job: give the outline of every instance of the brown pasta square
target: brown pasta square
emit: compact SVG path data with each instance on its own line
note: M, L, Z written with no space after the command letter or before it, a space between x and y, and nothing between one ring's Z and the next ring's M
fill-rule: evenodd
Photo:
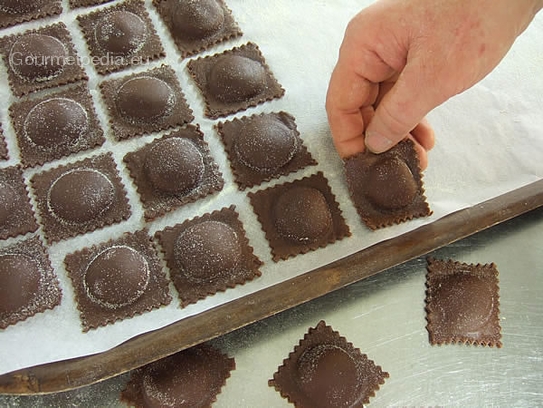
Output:
M26 22L43 18L48 16L59 15L62 11L61 0L35 0L31 1L11 0L3 0L0 6L0 29L20 24Z
M174 407L178 408L209 407L215 402L231 371L235 369L235 360L209 345L201 344L182 351L132 371L129 382L121 394L121 400L136 408L151 407Z
M135 65L141 65L165 56L162 45L149 17L143 1L139 0L127 0L106 8L83 15L77 17L85 38L95 67L98 73L103 75Z
M0 160L8 160L9 156L5 138L3 132L2 125L0 122Z
M39 238L35 237L0 249L0 330L17 323L37 314L56 307L61 301L62 293L56 276L52 268L46 251Z
M285 91L277 81L267 65L257 45L253 43L246 44L226 51L222 53L189 61L187 66L190 73L204 97L206 106L205 115L214 119L232 114L274 99L282 97Z
M76 8L87 7L101 4L108 3L113 1L115 0L69 0L69 4L72 9Z
M51 88L88 79L87 75L81 66L67 27L62 22L49 26L6 37L0 39L0 50L7 68L9 82L14 94L19 97L39 90Z
M125 190L119 175L111 154L107 153L82 160L78 162L54 168L50 170L35 174L30 181L37 199L37 204L46 240L51 243L99 229L128 219L131 213Z
M178 0L153 0L153 4L167 27L180 53L182 58L188 57L210 48L219 43L241 36L242 34L231 13L223 0L213 0L193 2L185 2L181 7Z
M362 407L367 404L390 375L384 371L357 348L341 336L322 320L315 328L310 328L304 337L284 361L269 383L285 398L297 408L340 407Z
M0 240L36 231L38 228L35 218L33 209L29 199L27 187L25 183L21 169L17 166L0 169Z
M65 265L73 284L78 308L84 331L114 323L158 308L171 302L171 297L168 291L169 282L166 277L155 249L146 230L132 233L125 233L121 238L80 250L65 257Z
M296 126L294 117L284 111L277 113L265 113L248 117L236 118L231 121L221 122L216 126L225 146L236 182L241 190L245 189L296 171L305 167L317 164L305 147Z
M184 128L155 140L136 151L127 153L124 158L126 164L135 183L145 210L144 216L148 220L155 218L186 204L192 202L219 191L223 188L224 182L221 174L209 151L208 146L199 127L189 125Z
M427 288L426 298L427 324L431 345L458 343L496 347L501 347L501 328L499 320L499 292L498 271L495 264L467 264L452 260L439 260L428 257L427 276L426 284Z
M344 164L347 182L352 200L361 218L369 228L373 230L404 222L416 218L430 215L431 211L426 201L418 158L413 141L406 139L385 153L376 154L366 151L346 160Z
M293 182L286 183L255 192L248 193L251 203L264 231L271 248L272 255L275 262L324 247L351 235L349 228L346 224L338 204L322 172Z
M174 71L170 67L162 66L151 70L117 79L103 82L100 86L107 108L115 138L119 140L167 129L182 125L191 122L194 118L192 111L187 103Z
M170 270L170 277L179 294L182 308L216 293L245 283L261 275L259 268L263 263L253 254L253 248L250 246L243 227L234 206L208 213L160 231L155 234L161 244L165 259Z
M101 126L96 116L92 98L86 86L82 84L62 91L49 94L45 97L17 102L10 107L10 113L20 152L22 164L26 167L40 165L47 162L97 147L103 144L105 140Z

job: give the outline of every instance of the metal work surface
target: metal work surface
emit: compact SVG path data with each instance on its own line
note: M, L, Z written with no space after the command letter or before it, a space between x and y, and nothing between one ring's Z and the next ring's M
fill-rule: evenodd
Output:
M543 289L543 248L543 207L533 211L435 251L430 255L442 259L450 258L467 263L496 263L500 274L500 313L503 345L501 349L459 345L431 346L428 341L424 308L426 263L425 257L418 258L289 310L213 340L213 344L236 359L236 367L213 407L291 407L267 382L281 363L310 327L314 327L321 318L390 373L390 377L370 401L371 407L538 407L543 403L543 303L541 296ZM42 396L0 396L0 407L123 407L117 396L128 378L126 374L92 386L65 393Z

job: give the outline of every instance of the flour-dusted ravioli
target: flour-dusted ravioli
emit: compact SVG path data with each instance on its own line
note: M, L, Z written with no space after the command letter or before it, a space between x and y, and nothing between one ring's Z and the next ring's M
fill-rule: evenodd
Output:
M467 264L452 260L439 260L432 258L428 258L428 263L426 307L428 326L431 344L461 343L501 347L501 329L499 319L499 298L498 271L495 264Z

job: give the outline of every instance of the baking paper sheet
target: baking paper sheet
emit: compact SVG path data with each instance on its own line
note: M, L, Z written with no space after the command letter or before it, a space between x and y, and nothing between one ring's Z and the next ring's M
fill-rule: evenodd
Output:
M186 60L180 60L175 46L151 4L147 0L152 20L162 39L167 57L152 64L136 67L111 75L108 79L146 70L167 63L176 70L183 90L225 179L225 188L220 193L184 207L149 224L143 223L143 211L131 179L122 162L123 156L164 133L154 134L122 142L113 141L97 85L105 78L97 76L92 66L84 66L90 78L89 86L108 140L101 149L112 150L129 194L133 214L127 222L55 244L49 248L50 258L59 278L63 292L62 305L0 331L0 374L25 367L105 351L139 334L160 328L173 322L294 277L379 242L432 222L452 212L481 202L543 178L543 15L539 16L518 40L498 68L474 88L450 100L428 115L436 131L437 142L429 157L429 166L424 175L426 194L433 216L372 232L362 224L351 202L343 179L342 164L333 148L327 123L324 102L329 77L334 65L346 25L353 15L372 1L278 0L226 0L244 33L242 37L216 47L200 55L208 55L251 41L259 46L269 66L287 92L283 98L234 115L240 117L249 114L284 110L294 116L304 142L319 164L265 184L261 188L296 179L322 171L328 179L353 235L323 249L277 263L271 260L270 250L246 194L237 190L223 147L214 128L217 122L203 118L203 100L186 70ZM64 255L74 251L147 226L151 233L190 218L232 204L236 206L256 254L264 263L260 278L181 309L173 285L170 290L174 299L169 306L83 334L70 282L63 265ZM0 63L0 116L10 153L10 160L0 165L9 167L17 162L18 152L8 114L9 105L17 99L9 91L5 66ZM91 9L70 10L64 0L64 13L59 16L0 31L2 36L62 20L68 25L80 57L89 56L74 16L87 12ZM72 162L90 153L85 153L46 165L46 169L65 162ZM36 171L31 169L24 172L27 181ZM21 238L8 240L0 245L10 244Z

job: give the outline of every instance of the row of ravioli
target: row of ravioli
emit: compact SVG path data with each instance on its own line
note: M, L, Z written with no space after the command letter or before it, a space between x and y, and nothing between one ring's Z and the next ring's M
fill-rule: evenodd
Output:
M127 220L132 215L125 187L112 154L103 147L105 136L100 126L83 68L74 60L59 58L62 52L77 56L63 22L0 39L13 94L23 98L10 105L9 113L20 156L20 165L0 169L1 237L7 243L1 247L0 329L61 303L61 291L47 255L48 245ZM65 256L64 266L72 282L84 331L140 314L170 303L169 280L157 253L159 242L182 307L260 276L261 261L255 256L233 205L171 226L150 237L147 230L126 232L121 238L93 245ZM221 190L225 184L199 126L190 123L195 119L173 69L165 65L102 82L100 88L114 141L171 130L135 151L126 154L123 160L137 190L148 221ZM317 249L351 234L324 175L320 172L310 177L248 194L266 235L275 261ZM217 123L215 127L223 143L238 187L240 191L316 163L302 142L294 117L283 111L242 117ZM209 118L217 119L282 96L284 92L267 65L257 45L250 42L225 52L189 61L187 70L201 91ZM140 39L146 43L156 35L141 1L125 1L78 18L82 28L92 26L93 34L85 37L99 39L96 33L109 31L106 38L117 38L114 30L127 30L131 47ZM203 43L190 38L194 45L184 50L178 45L182 58L241 34L224 2L212 0L199 5L215 4L227 18L218 25L230 27L216 39L202 28ZM153 52L142 55L147 45L128 50L121 43L111 44L110 51L142 58L159 58L165 54L153 39ZM88 150L91 156L26 176L26 171ZM22 61L35 61L39 52L54 64L30 65L26 70L13 63L13 51L30 53ZM40 227L46 244L37 236L16 240L10 238L36 232ZM147 29L138 33L135 21L128 13L138 16L146 25ZM94 66L99 75L122 69L118 63L115 68ZM104 45L87 44L92 55L104 51ZM165 16L167 2L153 3ZM109 22L101 25L99 15ZM129 60L115 57L117 63ZM29 271L23 277L19 270Z

